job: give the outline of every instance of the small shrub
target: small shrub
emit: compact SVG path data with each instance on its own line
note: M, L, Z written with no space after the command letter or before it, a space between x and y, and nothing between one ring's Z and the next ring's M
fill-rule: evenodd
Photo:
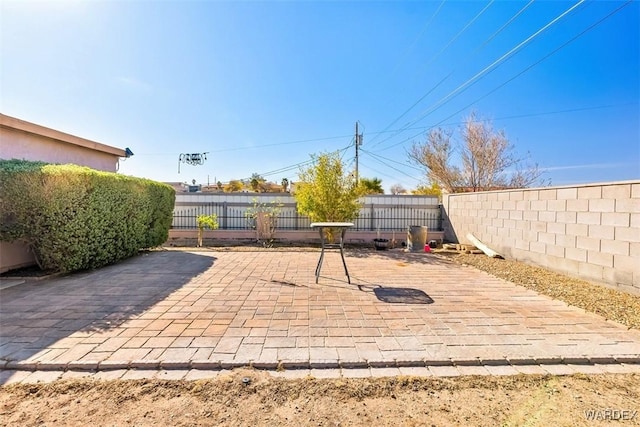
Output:
M218 218L216 214L205 215L204 214L197 216L198 238L198 247L202 247L203 233L205 228L209 229L214 230L219 228Z
M269 203L260 203L257 198L252 199L253 206L245 211L245 216L249 222L251 227L256 230L256 238L257 242L262 242L263 246L268 247L272 247L275 239L275 234L277 226L277 220L282 210L283 204L277 199Z

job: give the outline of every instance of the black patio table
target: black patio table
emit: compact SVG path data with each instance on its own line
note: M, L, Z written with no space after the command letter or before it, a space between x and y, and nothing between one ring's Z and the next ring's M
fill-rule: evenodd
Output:
M315 271L316 283L318 283L318 281L325 253L325 249L339 249L348 282L350 284L350 278L346 264L343 251L344 247L344 239L347 229L354 226L354 223L342 222L315 222L310 224L311 227L319 230L321 241L321 254ZM327 243L324 231L326 228L337 229L339 230L339 243Z

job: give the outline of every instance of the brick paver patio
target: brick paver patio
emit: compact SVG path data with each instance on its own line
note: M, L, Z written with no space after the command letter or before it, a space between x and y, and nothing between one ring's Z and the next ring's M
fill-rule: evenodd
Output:
M362 369L387 367L397 369L453 367L471 372L479 368L490 372L514 366L556 364L640 363L640 333L469 267L463 267L431 254L394 252L348 251L347 261L353 282L348 285L338 253L327 253L319 283L315 283L314 271L319 252L298 250L283 252L268 250L251 252L177 251L152 252L100 270L26 283L0 291L0 369L37 371L145 369L225 369L248 365L271 369L279 367L307 369L338 368Z

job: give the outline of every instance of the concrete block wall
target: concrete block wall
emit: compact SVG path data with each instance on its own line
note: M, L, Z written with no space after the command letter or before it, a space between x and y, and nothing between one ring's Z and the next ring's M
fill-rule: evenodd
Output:
M506 257L534 264L572 276L606 284L640 295L640 181L620 182L592 184L567 187L552 187L444 195L443 200L445 239L454 242L469 243L465 235L472 233L483 242Z

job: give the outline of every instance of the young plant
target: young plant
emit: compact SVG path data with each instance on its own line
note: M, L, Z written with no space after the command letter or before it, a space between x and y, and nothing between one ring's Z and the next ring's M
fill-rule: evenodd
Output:
M253 198L253 206L245 211L245 217L249 220L250 224L256 231L256 238L258 242L262 242L265 247L270 247L273 245L277 224L277 219L281 212L283 205L278 199L269 203L260 203L257 198Z
M218 218L216 214L206 215L202 214L197 217L198 237L198 247L202 247L203 235L205 227L206 228L214 230L219 228Z
M362 195L361 187L357 185L354 174L346 170L339 154L339 152L311 155L313 162L310 166L301 168L295 194L298 212L303 215L308 216L312 222L344 222L351 221L357 217L361 206L359 200ZM329 241L333 242L335 238L335 230L326 227L325 232Z

